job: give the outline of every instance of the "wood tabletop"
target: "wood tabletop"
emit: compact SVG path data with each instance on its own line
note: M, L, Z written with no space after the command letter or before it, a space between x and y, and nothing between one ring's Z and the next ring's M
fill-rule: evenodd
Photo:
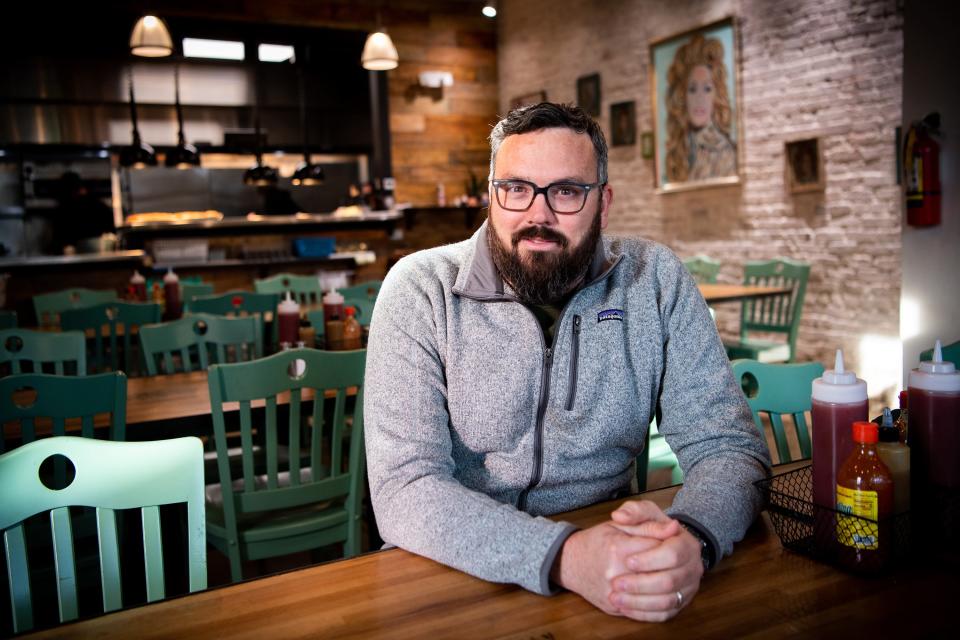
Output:
M510 638L537 639L586 638L679 638L890 637L950 636L954 596L960 589L960 572L933 562L919 563L883 578L858 578L783 549L765 513L734 552L704 578L699 593L674 620L659 624L640 623L603 614L571 592L545 598L510 585L491 584L398 549L370 553L357 558L315 566L139 607L53 629L39 637L80 638L318 638ZM611 502L583 509L561 517L584 527L604 520L617 504ZM644 498L666 507L678 488L674 487L644 494Z
M792 292L792 288L784 286L766 286L744 285L716 284L703 283L697 285L706 302L713 304L725 302L732 302L781 295Z

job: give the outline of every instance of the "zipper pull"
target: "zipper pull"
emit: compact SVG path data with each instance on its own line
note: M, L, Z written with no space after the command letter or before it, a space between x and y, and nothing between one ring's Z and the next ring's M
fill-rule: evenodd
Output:
M573 319L574 323L573 329L575 334L579 334L581 329L581 315L575 315Z
M545 350L545 358L548 363L552 361L552 351L553 353L552 347L546 347Z

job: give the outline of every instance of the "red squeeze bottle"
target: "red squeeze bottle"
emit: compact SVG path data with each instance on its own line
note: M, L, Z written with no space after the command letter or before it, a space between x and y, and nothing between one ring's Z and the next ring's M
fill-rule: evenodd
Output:
M129 281L132 291L132 297L134 301L147 302L146 281L143 275L138 272L140 271L135 271Z
M814 503L832 510L835 506L837 479L837 471L853 450L851 426L855 421L868 421L868 402L866 382L856 377L855 373L844 369L842 350L836 352L835 368L824 372L823 376L812 382L812 470Z
M170 268L163 278L164 288L165 311L167 319L171 320L179 318L182 314L180 285L178 276Z
M281 344L286 343L292 347L298 340L299 334L300 312L300 306L291 296L290 292L287 292L286 297L278 306L277 311L279 340Z

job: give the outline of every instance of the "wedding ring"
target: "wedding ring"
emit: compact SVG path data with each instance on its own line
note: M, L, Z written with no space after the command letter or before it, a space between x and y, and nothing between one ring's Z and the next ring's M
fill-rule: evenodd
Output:
M679 589L676 593L677 603L677 607L678 609L682 608L683 602L683 595Z

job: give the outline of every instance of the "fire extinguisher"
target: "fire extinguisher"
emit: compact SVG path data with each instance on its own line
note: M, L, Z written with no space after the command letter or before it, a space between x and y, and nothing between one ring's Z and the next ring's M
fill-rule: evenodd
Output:
M922 121L911 125L906 136L904 150L904 164L906 188L907 223L912 226L922 227L939 225L941 220L941 187L939 175L939 145L932 136L939 133L940 119L939 113L935 112L924 117Z

